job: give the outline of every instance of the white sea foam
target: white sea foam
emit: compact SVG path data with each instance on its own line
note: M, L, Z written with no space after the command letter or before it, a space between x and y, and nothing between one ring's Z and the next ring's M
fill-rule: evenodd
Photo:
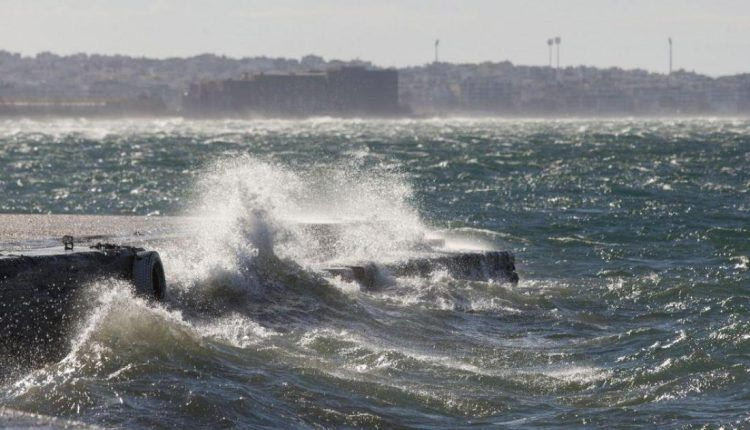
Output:
M344 167L306 170L292 169L283 165L250 157L218 162L204 173L196 185L196 202L189 218L191 225L186 229L195 236L187 245L183 243L162 249L166 268L178 288L189 289L217 276L229 279L233 276L245 276L252 271L245 266L257 257L274 256L289 260L303 267L319 267L329 262L343 263L349 262L398 260L412 254L425 238L439 235L425 226L411 203L412 193L410 186L397 172L373 169L363 171Z
M592 385L613 377L611 370L592 365L557 363L559 364L535 364L504 361L489 363L472 363L463 358L447 354L445 351L424 350L408 344L408 339L390 340L370 337L364 334L342 329L319 328L308 331L297 343L305 349L311 350L322 360L315 366L320 370L342 379L359 380L406 369L412 367L404 360L414 360L429 366L455 372L464 372L476 375L499 378L524 384L529 383L550 389L562 384ZM328 346L333 338L342 349L328 352L347 359L345 364L329 362L316 351L315 346L319 341ZM400 387L410 391L414 388ZM379 379L379 383L387 383Z
M98 377L111 380L133 371L151 358L181 350L187 355L204 348L203 341L208 340L225 343L238 348L247 348L279 334L243 316L232 315L203 322L192 322L186 319L179 310L169 309L134 295L130 284L120 281L101 281L86 287L87 308L70 343L69 351L61 361L33 371L11 385L9 394L14 397L43 392L46 388L75 384L79 378Z
M237 314L234 314L213 320L208 323L199 324L194 327L202 336L206 336L215 339L225 341L234 346L241 348L246 348L252 345L256 345L270 337L279 335L279 333L271 329L262 326L256 322L244 316Z
M735 262L734 268L737 269L742 270L746 270L750 269L750 257L743 255L738 256L729 257L731 261Z

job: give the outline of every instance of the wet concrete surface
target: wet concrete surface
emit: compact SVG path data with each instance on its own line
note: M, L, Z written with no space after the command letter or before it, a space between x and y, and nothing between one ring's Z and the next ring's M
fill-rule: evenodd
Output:
M180 217L113 216L87 215L35 214L0 214L0 251L27 241L51 240L58 241L65 235L70 235L76 238L86 238L131 236L141 234L151 234L170 231L179 224Z

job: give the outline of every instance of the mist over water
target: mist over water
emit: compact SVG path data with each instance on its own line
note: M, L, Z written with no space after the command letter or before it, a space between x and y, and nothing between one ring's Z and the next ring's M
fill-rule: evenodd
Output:
M392 427L624 428L637 425L663 428L750 427L750 120L505 121L492 119L247 121L191 121L174 119L146 121L0 121L0 211L183 215L190 240L155 245L164 260L169 286L169 300L159 305L134 297L127 284L105 280L85 287L86 307L65 358L42 368L22 370L0 382L0 405L106 426L205 427ZM323 274L319 269L335 262L399 260L419 251L424 238L441 238L454 249L507 249L516 253L520 284L458 280L439 270L427 278L393 278L373 292ZM327 242L327 230L341 239Z

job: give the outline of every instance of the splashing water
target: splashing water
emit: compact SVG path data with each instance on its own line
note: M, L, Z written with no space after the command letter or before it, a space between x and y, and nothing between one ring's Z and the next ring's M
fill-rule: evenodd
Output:
M0 123L0 163L8 167L0 176L3 210L114 213L184 213L188 239L156 243L168 273L170 294L166 303L154 304L135 298L126 284L103 279L84 288L86 308L64 359L2 380L0 399L3 406L106 426L141 427L419 427L580 427L743 428L748 426L750 330L748 278L750 123L745 120L510 121L465 119L410 121L324 121L79 121ZM318 269L332 263L397 260L423 252L419 245L437 236L451 249L511 249L517 253L521 282L517 285L455 279L441 270L426 278L396 278L374 292L326 275ZM56 181L47 169L67 173L69 181Z

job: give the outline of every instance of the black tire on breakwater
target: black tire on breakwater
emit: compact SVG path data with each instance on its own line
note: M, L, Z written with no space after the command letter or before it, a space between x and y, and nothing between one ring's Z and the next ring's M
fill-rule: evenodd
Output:
M153 297L159 301L164 300L166 284L165 274L159 254L153 251L143 251L136 254L133 262L132 279L137 294L146 297Z

